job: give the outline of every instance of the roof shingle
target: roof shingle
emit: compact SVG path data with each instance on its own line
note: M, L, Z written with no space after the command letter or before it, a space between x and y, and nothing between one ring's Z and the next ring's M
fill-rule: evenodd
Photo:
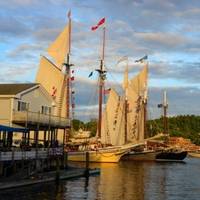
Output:
M34 86L39 84L35 83L20 83L18 84L0 84L0 95L15 95L23 91L33 87Z

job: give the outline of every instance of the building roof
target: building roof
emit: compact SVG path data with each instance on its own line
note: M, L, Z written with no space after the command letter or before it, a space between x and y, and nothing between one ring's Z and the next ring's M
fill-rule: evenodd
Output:
M31 88L39 84L35 83L16 83L18 84L14 83L16 84L0 84L0 95L15 95L23 91Z

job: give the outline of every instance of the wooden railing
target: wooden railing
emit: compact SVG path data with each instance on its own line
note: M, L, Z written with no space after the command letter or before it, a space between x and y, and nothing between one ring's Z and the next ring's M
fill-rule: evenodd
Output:
M45 159L49 157L50 156L61 156L63 153L63 148L52 148L46 149L48 148L41 148L43 149L38 149L38 151L35 150L37 149L33 149L29 151L16 150L4 152L0 152L0 161L6 161L19 160L23 160L40 159Z
M28 123L34 124L47 125L54 126L59 128L63 128L71 126L70 125L70 119L65 118L57 116L45 114L40 113L40 112L22 111L13 111L13 115L12 119L13 123L17 123L30 124Z

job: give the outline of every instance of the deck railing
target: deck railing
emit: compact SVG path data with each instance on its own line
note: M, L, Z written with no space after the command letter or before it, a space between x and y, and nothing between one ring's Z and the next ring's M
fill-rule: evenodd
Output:
M23 160L40 159L45 159L49 157L50 156L61 156L63 153L63 148L52 148L46 149L48 148L41 148L43 149L38 149L36 152L36 149L33 149L29 151L16 150L4 152L0 152L0 161L9 161Z
M70 125L70 119L65 118L53 115L47 114L43 114L39 112L23 111L13 111L13 115L12 120L14 123L24 123L22 124L30 123L35 124L48 125L57 127L62 128L69 127Z

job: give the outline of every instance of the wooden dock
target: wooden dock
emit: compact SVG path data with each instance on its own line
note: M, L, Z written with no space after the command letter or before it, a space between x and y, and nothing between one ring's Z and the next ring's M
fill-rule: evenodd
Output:
M41 173L36 176L33 176L29 178L25 179L12 181L6 182L0 182L0 190L10 189L20 187L28 186L36 184L46 183L50 182L57 181L58 177L58 175L56 171L52 171L52 172ZM100 174L100 169L89 169L88 171L84 169L71 169L69 170L60 170L59 173L59 180L64 180L82 177L89 175L96 175Z

